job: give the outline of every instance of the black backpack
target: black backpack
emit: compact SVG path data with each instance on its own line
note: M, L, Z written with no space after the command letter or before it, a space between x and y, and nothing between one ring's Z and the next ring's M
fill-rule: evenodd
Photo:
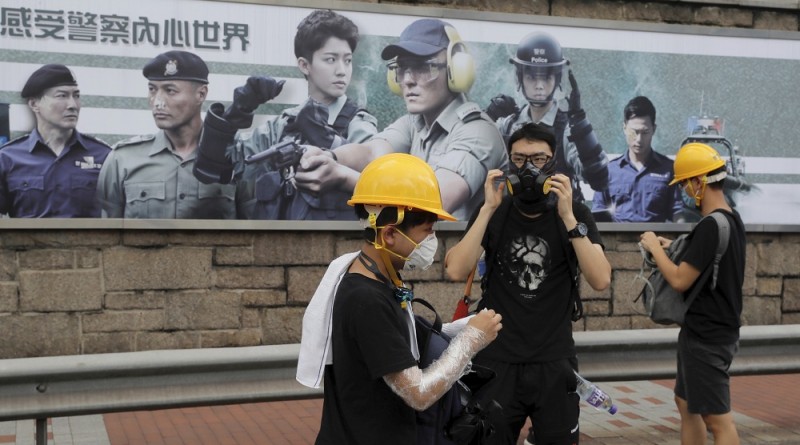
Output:
M496 375L491 369L473 364L470 372L457 381L440 399L425 411L417 412L417 445L476 445L484 443L484 439L493 434L492 424L502 418L500 407L495 402L487 409L483 409L478 401L478 392ZM411 301L421 305L432 311L435 317L433 322L419 315L415 315L415 326L420 355L419 366L423 369L431 365L444 352L452 339L441 331L442 323L441 318L430 303L420 298L415 298Z

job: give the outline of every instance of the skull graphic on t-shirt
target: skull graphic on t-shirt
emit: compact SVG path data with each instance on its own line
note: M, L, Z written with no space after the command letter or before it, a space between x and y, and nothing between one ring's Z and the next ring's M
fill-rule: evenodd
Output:
M505 258L503 262L507 267L512 278L520 288L526 291L536 291L547 276L550 260L550 249L548 244L541 238L531 234L525 234L514 237L508 245L508 251L504 253ZM523 291L522 296L526 298L533 298L536 294L527 294Z

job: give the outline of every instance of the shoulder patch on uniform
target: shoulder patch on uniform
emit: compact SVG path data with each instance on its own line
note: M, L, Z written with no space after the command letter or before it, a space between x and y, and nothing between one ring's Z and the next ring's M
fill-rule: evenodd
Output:
M31 134L26 134L17 137L8 141L4 144L0 146L0 149L8 145L16 142L22 139L26 138Z
M142 143L151 141L155 139L155 134L149 134L147 135L141 135L132 137L128 139L117 142L113 147L113 149L118 149L127 146L136 145Z
M459 119L464 122L469 122L481 118L483 113L480 107L476 103L472 102L467 102L459 106L456 110L456 114ZM485 120L490 121L487 115Z
M105 141L93 135L87 134L85 133L81 133L81 136L86 138L100 143L109 147L111 147L112 146Z

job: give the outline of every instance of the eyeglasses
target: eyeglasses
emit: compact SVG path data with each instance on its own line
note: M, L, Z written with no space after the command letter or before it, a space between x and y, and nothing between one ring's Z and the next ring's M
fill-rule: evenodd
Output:
M436 80L439 76L441 68L447 68L447 64L429 60L427 61L410 61L392 62L387 65L389 70L393 70L395 74L395 80L399 85L404 79L406 74L409 74L414 81L420 83L427 83Z
M541 167L548 163L553 157L542 154L538 154L526 155L515 153L511 155L511 161L519 167L523 166L525 163L530 162L537 167Z

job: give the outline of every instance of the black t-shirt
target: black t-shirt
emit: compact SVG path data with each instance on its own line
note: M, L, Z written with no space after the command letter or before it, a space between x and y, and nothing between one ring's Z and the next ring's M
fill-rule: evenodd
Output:
M576 255L565 233L559 233L565 229L555 208L533 219L524 216L512 206L505 204L500 206L493 216L482 243L486 253L486 261L494 261L489 268L488 286L479 306L493 309L503 316L503 328L496 340L481 352L479 356L492 360L514 363L527 363L546 362L575 356L571 317L573 308L571 295L572 281L568 255ZM592 243L601 244L600 236L589 209L581 203L573 202L573 211L577 220L586 224L589 230L588 237ZM494 238L492 227L498 223L503 224L498 240Z
M316 441L317 445L365 444L388 444L407 445L416 442L415 411L390 389L382 376L418 365L411 352L406 313L395 299L392 291L386 284L352 272L343 277L334 301L332 326L332 342L333 364L326 366L324 381L324 401L320 431Z
M683 327L692 336L702 341L715 344L728 344L736 342L739 338L740 319L742 310L742 287L744 279L745 251L746 242L744 225L738 213L716 210L726 216L730 225L730 237L727 249L720 262L716 288L710 290L710 280L704 284L696 299L688 309ZM708 267L712 265L719 237L718 226L713 219L707 218L700 221L687 238L690 243L683 260L702 272Z

